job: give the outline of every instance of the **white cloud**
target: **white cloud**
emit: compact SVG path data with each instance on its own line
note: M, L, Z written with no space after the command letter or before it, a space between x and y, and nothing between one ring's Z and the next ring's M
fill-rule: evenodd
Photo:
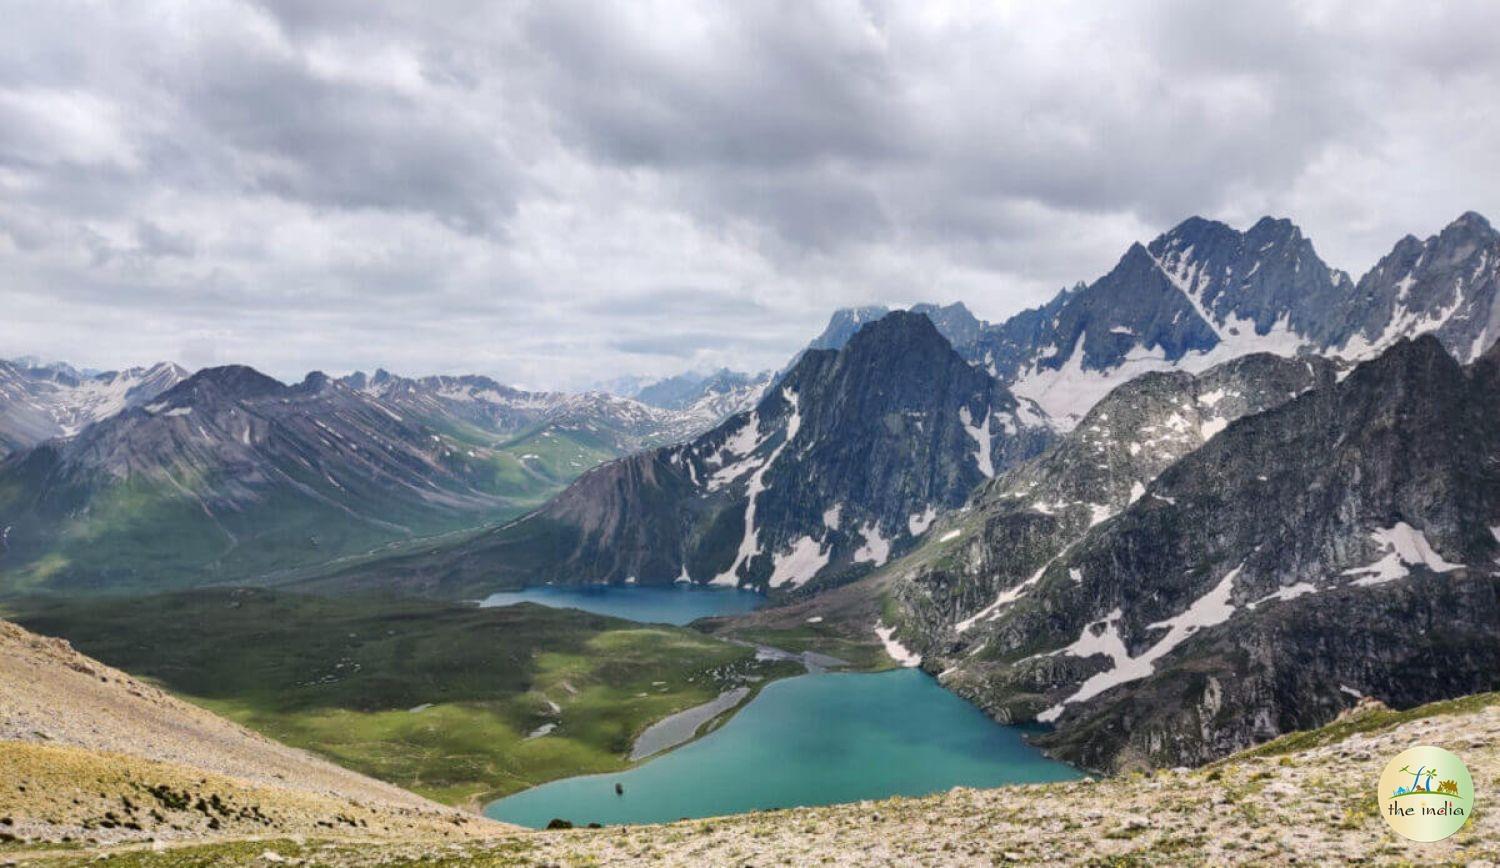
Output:
M37 3L8 17L0 54L0 356L33 352L100 367L165 358L250 362L280 376L381 365L408 372L477 371L528 384L573 386L626 371L667 374L689 365L777 366L840 304L960 299L996 319L1106 270L1127 246L1196 213L1246 225L1265 212L1293 218L1332 263L1358 273L1405 233L1428 234L1468 208L1498 216L1492 155L1500 149L1500 8L1482 2L1443 4L1414 17L1407 5L1386 2L1021 4L856 2L420 4L374 10L364 4L209 1L105 6Z

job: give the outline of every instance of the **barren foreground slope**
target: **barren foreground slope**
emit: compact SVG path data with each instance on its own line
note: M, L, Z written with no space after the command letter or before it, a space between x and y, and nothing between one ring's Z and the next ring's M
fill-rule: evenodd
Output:
M417 837L364 843L326 836L249 840L182 847L160 852L141 847L111 852L111 865L263 865L281 862L315 865L848 865L986 865L1014 863L1128 865L1235 864L1500 864L1500 694L1487 694L1397 713L1372 704L1322 730L1295 734L1206 768L1113 779L979 791L957 790L929 797L772 812L655 826L506 834L485 840L447 841ZM1447 841L1421 845L1394 836L1376 813L1375 783L1388 758L1418 742L1443 746L1463 757L1473 775L1479 810L1466 827ZM98 854L29 852L15 857L36 864L65 864Z
M0 835L23 839L103 842L255 833L326 832L332 829L464 837L502 827L432 802L263 737L74 651L66 642L39 636L0 620Z

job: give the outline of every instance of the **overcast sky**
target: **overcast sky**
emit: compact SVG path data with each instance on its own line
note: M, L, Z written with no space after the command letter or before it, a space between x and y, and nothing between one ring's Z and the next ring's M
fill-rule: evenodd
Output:
M662 375L723 364L750 370L779 365L841 305L959 300L995 320L1106 271L1127 247L1198 213L1245 227L1263 213L1293 218L1332 264L1359 274L1406 232L1427 236L1468 208L1500 219L1500 4L1492 2L998 2L402 3L376 14L367 1L0 3L0 357L33 353L103 368L170 358L192 367L234 360L282 377L383 366L402 373L479 372L529 386L571 387L627 373Z

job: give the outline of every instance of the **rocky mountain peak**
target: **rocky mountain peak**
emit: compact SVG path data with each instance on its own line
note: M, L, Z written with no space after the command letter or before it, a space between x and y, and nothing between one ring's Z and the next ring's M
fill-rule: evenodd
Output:
M891 310L882 305L838 309L834 312L823 332L808 345L808 349L837 349L843 346L864 324L881 319Z
M1407 235L1361 279L1353 296L1356 305L1349 313L1353 328L1343 346L1345 353L1367 357L1404 337L1425 333L1435 334L1450 354L1462 361L1473 361L1500 336L1500 236L1480 214L1468 211L1436 234L1422 241Z
M1445 231L1457 229L1485 234L1495 238L1500 238L1500 232L1496 231L1485 217L1477 212L1471 210L1463 213L1448 226Z
M218 398L236 399L256 397L285 391L288 386L246 365L229 365L203 369L160 395L157 402L173 406L183 406L202 400Z
M911 544L941 510L959 507L977 484L1043 449L1053 436L996 381L957 353L926 314L898 310L861 326L841 349L809 349L757 404L691 441L630 456L589 470L549 504L525 518L455 548L361 574L358 580L438 581L446 584L623 583L662 585L680 581L800 592L816 583L842 581L872 569Z
M955 348L969 347L979 339L989 324L980 320L961 302L942 305L924 302L913 305L906 313L924 316L933 323L939 333ZM824 331L808 345L807 349L837 350L845 346L856 333L867 324L881 320L891 313L891 309L882 305L840 309L835 311Z
M317 394L334 387L336 383L327 374L321 371L310 371L298 387L299 391L309 394Z
M1298 226L1287 218L1275 218L1268 215L1261 218L1246 232L1246 236L1267 237L1283 237L1293 241L1299 241L1303 239L1303 234Z
M956 348L970 345L978 338L985 324L980 320L961 302L955 302L945 306L926 303L915 304L910 308L911 312L924 315L932 321L940 333Z
M953 353L952 346L942 335L932 320L924 314L911 311L893 311L866 325L853 336L846 347L848 358L855 360L874 358L884 360L909 353L925 355Z

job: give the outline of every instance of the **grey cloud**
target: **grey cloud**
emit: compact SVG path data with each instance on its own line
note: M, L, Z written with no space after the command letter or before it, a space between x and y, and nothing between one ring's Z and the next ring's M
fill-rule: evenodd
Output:
M669 375L685 363L777 366L839 305L960 298L995 319L1108 268L1125 248L1195 213L1246 223L1266 212L1294 218L1334 263L1358 272L1405 232L1426 233L1468 208L1500 218L1500 181L1491 170L1500 124L1489 108L1500 85L1500 6L1468 0L1422 10L1373 2L956 4L858 0L622 4L581 0L399 4L228 0L182 8L168 1L98 6L38 0L11 11L0 52L0 356L30 352L103 367L190 352L259 364L284 377L357 366L490 373L539 385L578 385L629 369Z
M190 257L196 252L196 244L188 234L168 231L148 220L139 220L136 224L136 237L139 251L149 257L165 256Z

